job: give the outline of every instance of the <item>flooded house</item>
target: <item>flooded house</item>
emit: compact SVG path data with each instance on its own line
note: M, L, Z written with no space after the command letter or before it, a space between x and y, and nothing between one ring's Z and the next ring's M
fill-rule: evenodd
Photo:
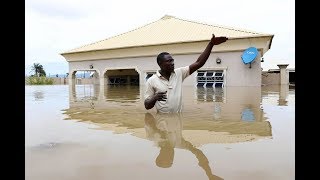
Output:
M157 55L162 52L169 52L175 60L175 67L187 66L196 61L199 56L204 50L211 38L213 33L217 36L225 36L229 38L227 42L213 47L212 53L204 66L194 73L184 81L184 85L194 86L209 87L242 86L261 86L262 73L261 66L261 60L264 54L270 49L274 35L236 28L219 25L212 25L183 19L172 16L166 15L158 20L124 33L61 53L69 64L69 71L68 82L74 84L78 82L75 75L77 71L87 71L91 74L93 84L107 85L116 84L123 84L144 85L147 79L153 75L159 68L156 59ZM244 57L245 53L254 53L250 63L244 61ZM257 52L247 52L248 48L252 48Z

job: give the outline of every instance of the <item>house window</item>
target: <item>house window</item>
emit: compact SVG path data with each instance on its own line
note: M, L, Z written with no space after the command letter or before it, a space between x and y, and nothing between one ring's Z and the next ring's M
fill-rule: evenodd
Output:
M197 87L224 87L224 75L223 70L208 70L206 71L198 71L197 74Z

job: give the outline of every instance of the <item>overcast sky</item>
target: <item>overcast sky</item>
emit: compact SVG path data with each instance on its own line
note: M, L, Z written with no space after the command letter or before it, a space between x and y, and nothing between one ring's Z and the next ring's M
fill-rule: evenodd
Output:
M284 63L289 64L289 68L295 67L295 0L190 0L163 0L159 1L143 0L25 0L25 18L26 22L25 31L25 42L26 48L25 61L26 69L36 62L45 65L46 72L57 73L66 73L68 69L67 61L59 54L65 51L117 35L158 20L165 15L170 15L178 18L196 21L211 24L230 26L274 35L271 48L264 56L265 61L262 65L263 69L278 68L277 64ZM30 73L26 70L26 74Z

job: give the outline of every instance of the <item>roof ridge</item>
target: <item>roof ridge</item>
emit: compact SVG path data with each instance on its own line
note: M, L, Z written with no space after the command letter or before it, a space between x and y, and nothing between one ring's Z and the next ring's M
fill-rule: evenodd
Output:
M234 27L217 24L212 24L201 22L200 22L193 20L179 18L172 16L170 17L177 19L188 22L200 24L208 26L211 26L219 28L231 30L236 31L243 32L247 33L256 34L264 35L265 33L250 31L252 30L242 29L235 29Z
M164 20L174 18L176 17L169 15L165 14L167 15L163 16L160 20Z

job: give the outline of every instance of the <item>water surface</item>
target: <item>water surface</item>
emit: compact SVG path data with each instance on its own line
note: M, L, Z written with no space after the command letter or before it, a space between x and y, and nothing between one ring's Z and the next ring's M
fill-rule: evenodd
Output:
M127 179L133 180L148 179L217 179L254 180L258 179L271 180L290 180L295 178L294 138L295 102L295 90L285 86L241 87L229 87L221 89L199 88L188 86L184 88L183 95L184 111L178 115L160 115L156 113L155 109L145 110L143 104L143 97L144 87L132 86L109 86L105 88L95 85L52 85L48 86L26 86L25 106L26 110L26 143L25 147L26 163L26 179L35 180L52 179L71 180Z

